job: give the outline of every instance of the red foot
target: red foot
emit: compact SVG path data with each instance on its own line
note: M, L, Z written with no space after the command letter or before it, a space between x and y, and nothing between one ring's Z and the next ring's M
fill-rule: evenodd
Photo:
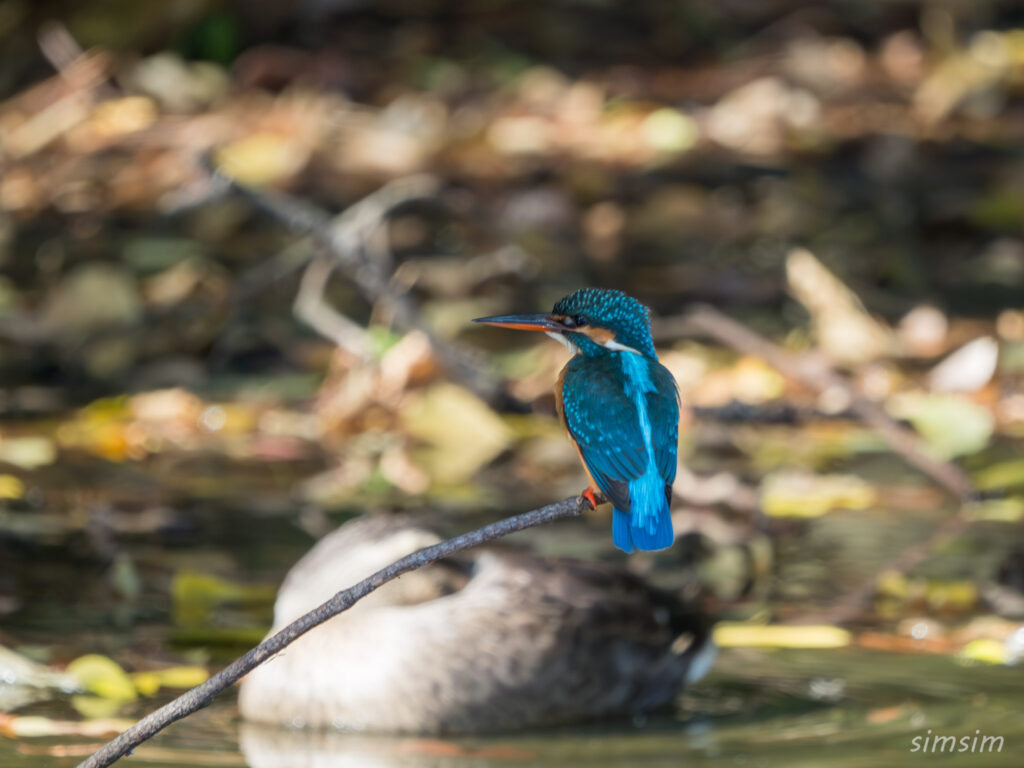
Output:
M588 503L589 503L592 509L596 509L598 503L593 487L589 487L580 494Z

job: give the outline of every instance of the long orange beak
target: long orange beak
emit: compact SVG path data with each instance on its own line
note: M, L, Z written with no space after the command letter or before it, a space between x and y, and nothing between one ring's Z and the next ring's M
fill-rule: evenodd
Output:
M564 326L545 314L516 314L510 315L475 318L473 322L494 326L522 330L560 333L567 330Z

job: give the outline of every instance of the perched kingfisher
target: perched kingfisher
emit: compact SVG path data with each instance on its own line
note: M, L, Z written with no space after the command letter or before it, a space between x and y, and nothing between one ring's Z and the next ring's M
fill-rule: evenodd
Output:
M555 395L560 418L579 454L592 483L583 495L596 507L595 487L613 503L613 542L622 551L667 549L674 540L669 507L676 470L679 411L678 391L672 374L658 361L652 339L648 308L619 290L585 289L576 291L557 302L550 314L522 314L479 318L474 321L500 327L544 332L567 346L575 353L560 373Z

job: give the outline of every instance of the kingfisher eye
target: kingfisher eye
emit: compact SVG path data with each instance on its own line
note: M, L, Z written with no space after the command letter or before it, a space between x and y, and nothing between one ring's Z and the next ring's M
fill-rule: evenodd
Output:
M586 326L590 321L586 315L577 315L573 316L569 315L564 315L560 320L561 325L569 329L574 329Z

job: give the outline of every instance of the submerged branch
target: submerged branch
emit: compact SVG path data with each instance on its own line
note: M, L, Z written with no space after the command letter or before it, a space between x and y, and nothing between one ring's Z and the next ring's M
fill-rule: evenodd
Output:
M327 601L299 618L240 657L202 684L190 690L145 717L105 745L80 764L77 768L102 768L115 762L174 722L210 704L214 698L254 668L263 663L313 628L350 608L359 600L395 578L461 551L527 528L578 515L591 506L583 497L571 497L562 501L496 522L409 554L350 587L339 592Z

